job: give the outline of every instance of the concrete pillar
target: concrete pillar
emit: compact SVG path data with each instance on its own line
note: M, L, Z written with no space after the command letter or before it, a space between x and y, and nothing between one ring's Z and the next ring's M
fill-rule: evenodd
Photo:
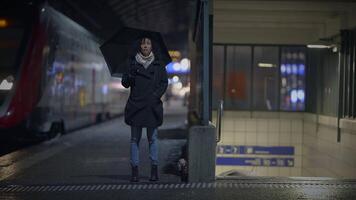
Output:
M211 125L207 126L193 126L189 129L188 144L188 182L207 182L215 180L215 174L216 152L216 130L214 126Z

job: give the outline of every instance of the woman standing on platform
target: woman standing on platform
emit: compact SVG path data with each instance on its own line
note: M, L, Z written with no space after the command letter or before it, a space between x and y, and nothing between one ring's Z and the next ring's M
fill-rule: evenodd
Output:
M130 160L132 171L131 182L139 182L139 176L138 170L139 162L139 144L142 134L142 129L146 128L149 145L149 155L151 162L151 172L150 181L158 181L158 151L157 130L158 126L162 125L163 119L163 108L161 98L167 88L168 82L167 73L165 67L160 64L159 60L152 50L152 40L146 37L139 40L139 45L137 49L137 52L131 63L127 72L123 74L122 81L122 85L126 88L130 87L130 94L125 109L125 123L131 126Z

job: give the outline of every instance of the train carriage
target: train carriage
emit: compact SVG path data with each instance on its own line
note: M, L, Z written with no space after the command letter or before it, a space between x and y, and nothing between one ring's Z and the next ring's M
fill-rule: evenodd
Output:
M84 126L123 112L124 104L128 96L128 91L121 86L121 80L111 78L104 59L99 49L99 40L85 29L48 5L37 7L33 5L27 5L21 8L17 6L12 10L1 11L0 16L0 110L0 130L27 130L27 132L53 135Z

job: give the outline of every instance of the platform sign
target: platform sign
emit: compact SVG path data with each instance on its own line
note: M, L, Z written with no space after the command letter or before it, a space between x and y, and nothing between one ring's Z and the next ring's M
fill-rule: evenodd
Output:
M275 158L247 157L217 157L216 164L219 165L227 165L231 166L233 165L244 166L256 166L275 167L294 167L294 158Z
M242 146L236 145L217 145L217 155L233 155L250 156L248 157L225 157L227 156L221 157L217 156L216 163L218 165L228 165L232 166L236 165L241 166L255 166L278 167L294 167L294 157L295 151L293 146L250 146L240 145ZM274 155L277 157L265 157L270 155Z
M263 155L294 155L294 147L292 146L247 146L227 145L218 145L217 150L217 154L244 154Z

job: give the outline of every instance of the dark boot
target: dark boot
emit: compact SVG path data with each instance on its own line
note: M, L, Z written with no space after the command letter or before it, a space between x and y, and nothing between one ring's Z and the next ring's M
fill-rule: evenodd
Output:
M158 175L158 166L156 165L152 165L151 168L151 176L149 180L152 181L158 181L159 180Z
M138 166L133 166L132 169L132 173L131 180L129 181L134 182L138 182L139 181L138 174Z

